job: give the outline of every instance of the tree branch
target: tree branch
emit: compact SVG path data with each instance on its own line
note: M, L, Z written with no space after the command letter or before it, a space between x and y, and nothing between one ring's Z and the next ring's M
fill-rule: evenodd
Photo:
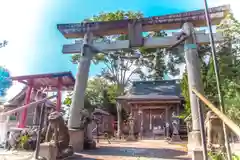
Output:
M135 72L140 68L137 68L133 70L128 77L124 84L125 85L128 83L132 75L136 73Z

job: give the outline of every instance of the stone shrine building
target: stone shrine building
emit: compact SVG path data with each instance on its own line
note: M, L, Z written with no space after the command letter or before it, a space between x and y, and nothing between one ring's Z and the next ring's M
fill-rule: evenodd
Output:
M118 96L118 101L127 112L132 114L135 120L135 124L138 129L139 134L143 137L152 137L156 134L166 136L170 133L166 133L166 123L170 128L172 125L172 121L174 117L179 115L182 110L184 109L183 104L184 100L182 96L181 97L181 92L180 85L178 80L161 80L159 81L137 81L133 82L132 87L129 92L129 93L123 96ZM179 124L179 130L180 128L180 122Z

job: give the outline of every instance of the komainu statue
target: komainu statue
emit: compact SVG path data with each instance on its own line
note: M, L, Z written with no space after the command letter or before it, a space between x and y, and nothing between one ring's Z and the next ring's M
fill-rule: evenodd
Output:
M206 115L205 124L206 131L207 135L207 144L210 149L214 148L213 147L213 145L219 145L219 147L223 147L224 145L224 137L222 123L221 119L213 112L212 111L208 111Z
M94 119L94 117L92 113L86 109L83 109L79 112L81 113L80 116L81 114L80 120L81 122L80 129L84 130L84 143L83 148L86 149L95 149L96 147L96 143L93 139L92 134L92 122Z
M46 135L45 139L47 142L51 142L56 146L57 150L57 157L55 158L59 159L71 156L73 155L73 149L69 144L70 139L68 129L61 114L61 113L58 112L56 111L50 114L48 118L49 124Z
M81 123L80 129L86 129L89 123L90 124L92 121L92 117L88 110L87 109L83 109L80 111L81 115L80 119Z

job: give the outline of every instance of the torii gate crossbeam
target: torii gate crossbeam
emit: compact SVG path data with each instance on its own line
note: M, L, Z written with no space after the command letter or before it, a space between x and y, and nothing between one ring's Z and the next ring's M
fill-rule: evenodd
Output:
M80 110L84 109L84 95L87 83L89 70L92 58L97 53L111 50L115 50L127 48L142 47L154 48L155 47L167 47L173 45L176 41L176 34L170 37L152 38L142 38L142 32L149 31L169 30L174 29L180 29L182 26L183 32L187 35L184 46L185 58L187 66L189 86L190 90L189 90L193 123L193 132L191 135L190 145L191 150L197 147L201 146L200 129L198 113L198 101L196 96L192 93L191 88L193 87L201 92L203 88L200 75L200 64L198 56L197 45L200 44L205 44L209 43L209 36L203 31L195 32L194 27L199 27L206 26L204 10L199 10L197 11L187 12L183 13L157 17L145 18L137 20L125 20L105 22L95 22L72 24L59 24L58 27L59 31L63 34L65 38L80 38L84 36L84 41L69 45L64 45L63 49L63 53L68 54L77 53L81 53L82 55L79 60L78 68L72 103L70 111L70 116L68 126L70 130L71 138L71 144L75 150L80 150L79 143L82 142L83 136L82 132L80 128L81 124L78 118L82 116ZM222 19L228 14L230 9L229 6L221 6L221 7L210 8L210 15L214 25L219 24ZM123 41L117 41L113 43L96 43L93 36L113 35L114 34L128 34L129 40ZM221 41L223 36L219 33L215 35L215 41Z

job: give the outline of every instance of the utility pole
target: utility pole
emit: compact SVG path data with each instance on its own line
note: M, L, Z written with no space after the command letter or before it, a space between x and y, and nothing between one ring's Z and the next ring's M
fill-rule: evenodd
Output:
M225 110L224 101L222 94L221 88L220 83L221 85L219 69L218 66L218 64L216 56L216 51L215 44L213 36L211 20L210 18L208 6L207 0L204 0L205 14L208 27L209 31L209 37L211 46L213 62L214 62L214 67L216 78L217 87L219 100L220 108L223 114L225 114ZM232 160L231 150L230 147L227 131L225 123L221 123L223 124L223 128L224 134L225 144L228 160Z

